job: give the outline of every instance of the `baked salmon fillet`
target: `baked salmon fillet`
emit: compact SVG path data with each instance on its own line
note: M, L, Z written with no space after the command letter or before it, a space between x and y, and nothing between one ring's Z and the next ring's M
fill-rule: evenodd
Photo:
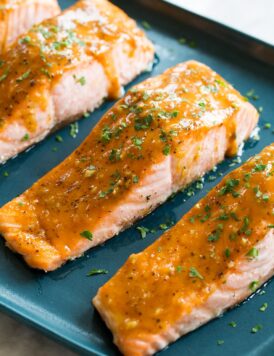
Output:
M225 177L220 184L198 203L171 229L141 253L131 255L125 264L98 292L92 301L114 335L114 341L124 355L131 356L152 355L180 337L221 314L247 297L274 274L274 143L242 166Z
M137 27L135 22L131 19L121 10L105 0L82 0L56 17L45 21L31 28L28 33L21 36L1 58L0 75L0 163L5 161L42 139L52 131L94 109L100 105L105 98L118 98L122 93L122 87L151 65L154 58L154 48L143 32Z
M57 0L0 0L0 52L3 53L16 39L20 35L24 33L30 29L33 25L51 17L56 16L60 11L60 9Z
M176 65L163 74L148 80L134 87L106 113L79 148L75 151L62 163L42 178L23 194L10 202L0 209L0 231L10 248L22 255L30 266L48 271L54 270L66 261L81 255L86 250L103 242L117 234L153 210L171 195L208 171L224 158L225 154L236 154L238 146L250 133L256 124L258 117L256 109L242 98L239 93L207 66L193 61Z

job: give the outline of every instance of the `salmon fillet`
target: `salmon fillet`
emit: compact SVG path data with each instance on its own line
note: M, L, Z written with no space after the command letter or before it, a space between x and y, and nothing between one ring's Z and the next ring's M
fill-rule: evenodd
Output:
M5 161L42 139L52 131L94 109L100 105L105 98L118 98L122 93L122 87L151 65L154 58L154 50L152 45L145 35L127 15L121 10L105 0L82 0L56 17L45 21L31 28L28 33L22 35L2 57L2 63L0 69L0 163Z
M3 53L16 39L20 35L24 33L30 29L33 25L51 17L56 16L60 11L60 9L57 0L1 0L0 4L0 52Z
M240 94L211 69L201 63L190 61L178 65L159 76L149 79L133 88L106 113L79 148L62 163L42 178L23 194L10 202L0 209L0 231L10 248L21 254L30 266L48 271L54 270L66 261L81 255L85 251L109 239L154 209L172 194L202 175L224 159L225 154L235 154L239 144L248 137L258 120L257 110L242 98Z
M131 356L152 355L180 337L221 314L250 295L261 285L273 275L274 271L274 143L242 166L225 177L220 184L198 203L171 229L141 253L131 255L125 264L98 292L93 302L114 335L114 341L124 355Z

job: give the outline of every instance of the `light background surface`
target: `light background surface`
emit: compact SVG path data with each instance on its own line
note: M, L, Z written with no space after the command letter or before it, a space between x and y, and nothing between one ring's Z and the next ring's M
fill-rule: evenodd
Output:
M206 16L242 31L267 42L274 44L274 0L165 0L175 3L200 14ZM39 356L57 356L61 355L72 356L75 354L45 337L40 333L16 321L5 315L0 313L0 355L19 356L28 356L32 355Z
M274 45L274 0L165 0L165 1L176 4L201 15L205 16L249 34L264 41Z

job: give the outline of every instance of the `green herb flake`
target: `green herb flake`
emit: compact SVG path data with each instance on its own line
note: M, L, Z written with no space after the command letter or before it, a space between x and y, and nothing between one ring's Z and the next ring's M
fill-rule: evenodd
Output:
M255 292L259 285L259 281L257 280L252 281L249 285L249 289L253 292Z
M85 230L81 232L80 235L85 238L91 241L92 241L93 237L93 235L89 230Z
M101 274L105 274L110 273L105 269L97 269L93 268L95 269L90 270L87 274L88 277Z
M132 143L139 149L143 148L142 147L142 144L143 142L141 138L137 137L132 137Z
M217 340L217 345L220 346L224 344L224 340Z
M142 240L143 239L146 237L147 233L149 233L149 229L143 226L138 226L136 229L140 232Z
M30 36L26 36L22 38L19 40L20 45L21 44L28 44L32 41L31 40Z
M269 201L269 195L266 193L262 195L262 200L266 202Z
M231 254L231 252L229 248L226 248L224 252L226 258L229 258Z
M24 142L29 140L30 138L29 134L27 133L22 137L21 141Z
M183 37L182 37L178 39L178 42L183 45L187 43L187 39Z
M264 302L266 303L262 303L264 304L259 308L259 311L264 312L265 312L268 307L268 303Z
M259 324L257 325L253 327L252 326L251 333L256 333L262 329L263 328L261 324Z
M9 69L6 69L2 75L0 77L0 82L1 82L6 79L9 73Z
M60 143L63 142L63 138L59 135L56 135L55 140Z
M21 76L16 79L16 82L21 82L29 77L29 76L31 72L31 70L29 70L27 71L21 75Z
M10 174L6 171L4 171L3 174L4 177L8 177L9 175Z
M231 323L230 321L228 325L234 328L238 325L237 324L235 321L231 321Z
M106 143L110 142L112 135L112 133L109 127L110 126L105 126L102 131L101 137L101 141L104 143Z
M83 76L79 78L78 79L76 75L73 75L73 77L76 83L78 83L82 86L84 86L86 83L86 78Z
M77 135L79 131L79 127L78 122L76 122L71 124L70 125L70 135L72 138L76 138Z
M198 278L202 280L204 279L204 278L195 267L190 267L189 273L189 277L194 278Z
M121 150L119 149L112 149L109 155L109 160L112 162L116 162L120 160L121 158Z
M179 265L179 266L176 267L176 272L181 273L183 269L183 267Z
M151 25L146 21L142 21L141 23L144 29L147 30L151 30Z
M265 123L264 128L266 129L270 129L271 127L271 123Z
M234 188L238 187L240 182L240 180L238 179L228 179L225 181L225 185L220 189L219 194L221 196L226 194L231 193L233 197L235 197L239 196L239 193L235 192Z
M162 151L165 156L169 155L170 153L170 145L168 144L164 146L163 151Z
M265 170L267 166L268 165L262 164L256 164L252 171L255 172L261 172Z
M135 183L135 184L139 182L139 177L136 175L134 175L133 178L133 183Z
M253 247L248 251L249 252L245 255L252 259L256 258L257 256L258 258L259 253L258 249L254 247Z

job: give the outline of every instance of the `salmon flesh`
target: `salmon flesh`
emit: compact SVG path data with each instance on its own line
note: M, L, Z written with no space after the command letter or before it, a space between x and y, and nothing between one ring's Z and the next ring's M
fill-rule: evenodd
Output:
M102 243L128 227L137 220L148 214L170 196L210 170L227 155L236 154L238 146L248 137L257 123L258 114L255 108L249 103L226 81L205 65L194 61L188 61L169 69L161 75L147 80L133 88L105 114L86 139L66 160L42 178L23 194L10 202L0 209L0 231L10 248L23 256L27 263L32 267L50 271L57 268L67 261L81 255L90 248Z

